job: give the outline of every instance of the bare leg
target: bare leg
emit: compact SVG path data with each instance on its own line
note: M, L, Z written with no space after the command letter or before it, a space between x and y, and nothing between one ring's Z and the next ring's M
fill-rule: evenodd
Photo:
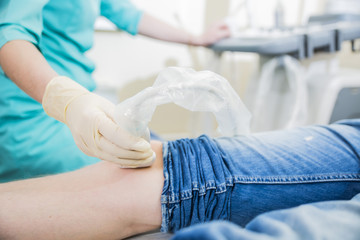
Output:
M158 142L153 142L152 146L157 155L157 159L152 167L140 169L122 169L111 163L102 162L73 172L40 178L8 183L0 185L0 239L117 239L159 228L161 223L161 207L160 198L164 181L162 155L162 145Z

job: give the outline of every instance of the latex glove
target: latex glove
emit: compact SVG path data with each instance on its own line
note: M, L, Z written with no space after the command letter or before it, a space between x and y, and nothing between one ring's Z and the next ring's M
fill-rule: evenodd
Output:
M115 105L104 98L92 93L74 81L66 77L60 76L53 79L48 83L43 97L42 104L45 111L48 115L66 124L70 129L76 144L85 154L118 164L122 167L131 168L150 166L155 159L154 154L149 143L142 138L136 137L130 134L114 122L113 117Z
M224 38L228 38L231 34L229 26L224 22L220 22L213 25L206 30L203 34L199 36L193 37L189 40L191 45L200 46L206 46L211 45L215 43Z

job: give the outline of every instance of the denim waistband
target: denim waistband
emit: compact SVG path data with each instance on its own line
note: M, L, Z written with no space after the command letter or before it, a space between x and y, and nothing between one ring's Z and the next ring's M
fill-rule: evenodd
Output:
M164 161L164 176L165 178L163 192L161 199L163 216L162 232L177 229L199 222L208 221L212 219L228 219L230 207L229 195L221 194L229 190L229 187L233 186L233 179L227 167L222 160L222 154L217 147L215 142L205 136L195 139L185 139L164 143L163 149ZM180 221L171 221L174 216L182 216Z

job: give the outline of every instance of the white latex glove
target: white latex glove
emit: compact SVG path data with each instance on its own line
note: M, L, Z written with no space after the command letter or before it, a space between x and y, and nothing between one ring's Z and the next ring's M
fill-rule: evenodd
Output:
M74 81L63 76L53 78L48 84L43 97L42 104L45 111L48 115L66 124L71 131L76 144L85 154L118 164L122 167L131 168L150 166L156 158L148 142L142 138L136 137L130 134L114 122L113 117L115 105L104 98L92 93Z

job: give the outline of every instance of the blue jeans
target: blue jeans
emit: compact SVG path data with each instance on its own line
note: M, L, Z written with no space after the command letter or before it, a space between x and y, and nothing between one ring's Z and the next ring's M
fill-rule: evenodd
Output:
M210 223L200 224L185 229L176 233L172 240L179 240L183 239L190 240L217 240L221 239L254 240L300 240L304 239L309 240L315 239L338 240L358 240L360 237L360 193L351 200L343 201L344 200L328 201L302 205L298 207L289 209L273 211L266 213L260 215L254 219L244 228L229 222L221 221L214 221Z
M274 210L290 208L309 203L336 200L349 200L360 192L360 120L347 120L328 126L315 126L283 131L261 133L246 137L223 138L211 139L206 136L202 136L196 139L185 139L164 143L163 151L164 157L164 173L165 181L161 200L163 217L162 231L175 231L199 223L203 223L212 220L228 220L243 227L260 214Z

